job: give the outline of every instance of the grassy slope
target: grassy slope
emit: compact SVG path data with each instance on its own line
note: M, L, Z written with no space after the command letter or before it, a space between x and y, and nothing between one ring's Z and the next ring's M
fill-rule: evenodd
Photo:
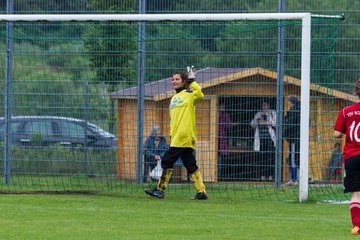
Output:
M123 193L99 195L0 195L0 239L123 239L232 239L338 239L351 239L350 230L351 226L348 210L348 205L316 204L302 204L287 202L242 200L231 198L210 197L210 201L189 201L189 196L170 194L163 200L153 199L140 193L127 194Z

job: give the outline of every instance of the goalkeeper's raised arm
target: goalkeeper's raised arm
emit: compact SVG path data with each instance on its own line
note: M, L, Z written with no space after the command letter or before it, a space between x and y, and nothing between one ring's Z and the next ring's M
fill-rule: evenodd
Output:
M188 85L188 89L192 91L194 95L194 97L195 105L200 99L201 101L204 97L204 96L201 90L201 86L196 82L196 71L194 67L195 66L190 66L192 67L187 67L187 71L188 81L187 79Z

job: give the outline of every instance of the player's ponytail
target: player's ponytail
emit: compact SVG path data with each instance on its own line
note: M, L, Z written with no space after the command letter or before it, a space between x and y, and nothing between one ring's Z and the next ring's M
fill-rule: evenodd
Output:
M360 80L358 80L355 85L355 90L354 88L355 95L357 95L360 99Z

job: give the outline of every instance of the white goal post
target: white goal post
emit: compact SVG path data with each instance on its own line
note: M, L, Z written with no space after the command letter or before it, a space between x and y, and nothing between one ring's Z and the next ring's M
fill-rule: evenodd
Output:
M209 14L84 14L76 15L72 14L36 15L4 14L0 14L0 21L5 22L18 22L29 21L33 22L42 21L71 21L86 22L105 21L144 22L167 21L222 21L255 20L259 21L274 20L279 20L283 21L290 20L299 20L302 22L301 45L301 123L300 146L300 160L299 201L302 202L308 200L308 173L309 141L309 129L310 83L310 70L311 48L311 13L264 13L242 14L235 13L215 14Z

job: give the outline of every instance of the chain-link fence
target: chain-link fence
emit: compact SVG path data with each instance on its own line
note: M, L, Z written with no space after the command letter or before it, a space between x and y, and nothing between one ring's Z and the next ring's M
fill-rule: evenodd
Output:
M198 69L198 79L207 98L197 107L198 141L196 155L209 189L223 193L239 193L254 197L297 198L296 178L292 179L291 158L298 158L290 154L292 147L298 154L297 145L275 131L285 127L286 123L298 125L285 116L300 94L300 51L299 24L294 22L283 25L285 32L284 42L283 93L277 93L278 63L278 22L258 23L241 22L230 24L219 23L159 24L146 24L145 35L139 37L139 25L135 23L120 24L116 23L92 24L66 23L17 23L13 25L12 80L12 91L7 93L5 82L1 86L1 105L6 106L5 95L11 94L11 113L15 118L11 119L12 142L10 146L11 162L11 183L2 185L3 189L32 189L51 190L76 189L131 189L144 183L149 184L154 163L139 154L138 141L145 142L153 127L158 125L168 145L169 127L168 106L172 93L169 77L174 70L181 70L193 63ZM314 21L312 47L312 77L310 124L310 189L318 199L337 199L346 197L341 192L342 169L340 164L329 165L331 159L336 157L335 141L332 137L332 128L335 117L340 108L355 101L351 95L353 83L358 79L357 49L357 20L353 4L339 6L314 2L301 6L293 1L286 1L286 12L308 11L321 14L345 14L346 21ZM147 1L144 13L277 12L278 1L232 1L227 4L222 1ZM84 1L64 2L58 5L44 1L38 1L38 5L17 2L13 13L138 13L142 2L130 1ZM174 188L188 191L190 178L180 161L176 165L172 183ZM143 73L145 87L142 131L139 137L137 81ZM6 26L2 23L1 66L3 74L7 71ZM272 114L259 114L264 107L279 111L273 115L284 122L274 121L269 129ZM282 150L277 152L276 143L280 143ZM143 67L139 68L139 59L143 59ZM3 107L2 116L10 109ZM1 170L5 173L5 166L2 161ZM7 6L0 5L4 14ZM256 140L268 137L266 142ZM266 126L260 126L262 121L267 122ZM0 131L5 133L5 124ZM291 179L294 184L286 185Z

